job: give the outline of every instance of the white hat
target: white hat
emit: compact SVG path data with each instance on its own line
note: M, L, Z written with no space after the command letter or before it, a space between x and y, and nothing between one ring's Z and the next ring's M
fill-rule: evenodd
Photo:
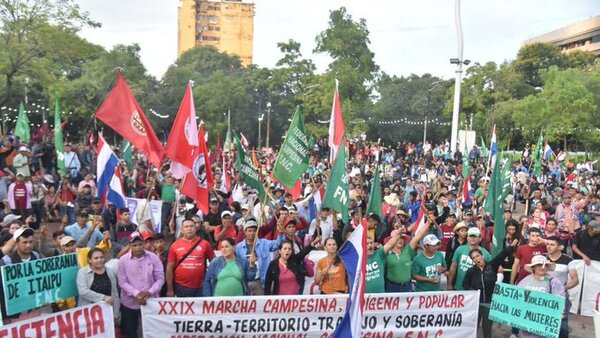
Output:
M35 233L33 229L29 228L19 228L14 232L13 237L13 238L16 242L18 238L24 235L32 235Z
M430 235L425 236L423 240L423 244L425 245L429 245L434 246L440 243L440 241L437 237L437 236L433 234L428 234Z
M73 237L69 236L65 236L60 240L60 244L61 246L65 246L67 244L71 242L75 242L75 239Z
M249 206L248 204L244 204L241 206L241 210L249 210Z
M30 151L28 147L26 146L20 146L19 151L24 151L28 152Z
M555 268L556 263L550 262L549 262L545 256L541 255L537 255L532 258L532 259L530 264L526 264L524 268L527 272L532 273L533 273L533 266L540 265L541 265L546 268L546 271L553 271Z
M244 223L244 230L245 230L252 227L258 228L258 225L255 220L251 219Z
M7 225L7 224L12 222L16 220L18 220L22 217L20 215L8 214L4 217L4 218L2 222L3 225Z
M231 218L232 214L230 211L226 210L221 213L221 218L222 218L226 216L230 216Z

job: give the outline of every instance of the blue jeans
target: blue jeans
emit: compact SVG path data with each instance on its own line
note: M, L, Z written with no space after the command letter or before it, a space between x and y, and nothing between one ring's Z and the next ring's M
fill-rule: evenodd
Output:
M385 283L385 291L389 293L411 292L412 292L412 282L408 282L400 284L396 283L386 280Z
M561 322L561 326L559 332L559 338L568 338L569 336L568 317L568 313L567 316L564 317Z
M203 289L201 285L198 289L193 288L189 288L185 287L175 284L174 287L174 292L177 297L182 298L186 298L203 297Z
M75 216L75 209L74 207L58 205L59 214L62 222L62 217L66 214L68 218L68 223L66 224L71 224L75 222L76 217Z

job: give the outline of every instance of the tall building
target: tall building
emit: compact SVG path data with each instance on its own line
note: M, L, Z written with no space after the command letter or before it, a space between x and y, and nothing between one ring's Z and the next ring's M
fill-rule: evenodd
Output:
M600 15L590 18L547 33L524 41L523 45L527 45L535 43L551 43L561 48L562 51L567 53L572 51L579 50L592 52L598 56L600 56Z
M253 35L254 3L244 2L240 0L180 0L178 12L178 56L196 46L214 46L220 51L239 56L243 65L252 65L253 49Z

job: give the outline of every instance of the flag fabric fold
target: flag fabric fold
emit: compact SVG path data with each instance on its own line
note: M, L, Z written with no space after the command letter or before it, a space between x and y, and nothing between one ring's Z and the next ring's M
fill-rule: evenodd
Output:
M536 145L535 154L534 175L539 178L540 177L542 173L543 143L543 131L541 131L539 135L538 140Z
M64 148L62 128L60 113L61 112L60 103L57 97L55 101L54 126L54 142L55 148L57 155L57 166L60 176L63 177L66 175L66 169L64 161Z
M22 101L19 106L19 112L18 117L15 128L14 135L19 137L20 141L24 143L29 143L31 134L30 131L30 121L25 111Z
M310 159L311 139L305 128L300 106L297 106L284 141L277 156L273 170L273 176L287 189L292 189L297 185L301 176L308 167Z
M492 240L492 255L493 257L499 254L503 249L503 244L505 237L505 226L503 209L503 174L500 165L500 161L496 161L493 171L486 201L486 211L490 213L494 222L494 232Z
M94 115L126 139L147 157L149 162L157 168L161 168L164 155L164 150L152 127L120 72L117 72L117 82L104 102Z
M198 147L198 133L195 109L192 90L192 85L190 82L187 87L176 117L173 123L167 142L165 149L165 156L171 160L171 164L170 169L174 178L178 179L183 178L186 174L192 170L194 158L192 156L195 147Z
M126 199L122 182L122 177L120 171L119 160L101 134L99 134L98 138L97 153L98 151L97 164L97 185L98 197L105 201L107 200L114 204L117 208L126 208Z
M267 193L264 187L260 176L257 171L252 162L251 156L247 154L240 141L236 134L234 136L234 143L236 155L236 171L239 173L240 177L248 186L257 191L257 194L261 202L266 202Z
M346 151L344 146L342 145L339 149L337 156L333 165L327 186L323 203L326 206L340 213L344 223L348 223L349 215L348 211L349 207L349 197L346 168Z
M195 200L197 206L204 214L208 214L209 202L209 191L214 187L214 180L212 170L205 138L204 126L202 123L198 129L197 137L198 141L198 147L195 147L191 156L193 160L191 171L186 174L181 185L181 193Z
M379 167L377 167L373 178L367 206L366 215L375 214L379 217L379 219L383 221L382 202L381 187L379 171Z
M494 168L493 167L495 166L498 150L497 142L496 125L493 126L490 148L489 157L489 163L488 167Z
M363 318L365 285L366 265L366 254L365 250L367 246L366 235L366 231L361 223L352 233L347 241L340 250L338 255L346 267L348 278L348 285L350 289L349 299L345 313L342 320L333 333L332 337L339 338L362 337L361 333Z
M331 115L329 123L329 133L328 144L330 148L330 162L333 162L337 157L337 153L342 145L342 140L345 132L345 128L343 120L341 104L339 96L338 83L336 79L336 86L334 94Z

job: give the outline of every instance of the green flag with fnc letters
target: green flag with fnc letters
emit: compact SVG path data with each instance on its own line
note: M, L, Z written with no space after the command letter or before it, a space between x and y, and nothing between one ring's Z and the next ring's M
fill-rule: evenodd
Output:
M265 202L267 196L266 191L263 185L260 177L257 171L252 162L251 157L247 154L242 145L237 135L234 135L234 142L236 154L236 168L241 178L248 186L257 191L257 195L262 202Z
M311 138L305 129L301 107L297 106L284 141L278 154L274 165L273 174L276 179L287 188L293 188L302 174L308 167L310 159Z
M346 158L345 139L342 139L336 158L331 171L331 174L328 181L324 198L323 205L341 213L343 223L348 223L349 215L348 211L349 207L349 195L346 170L345 166Z

